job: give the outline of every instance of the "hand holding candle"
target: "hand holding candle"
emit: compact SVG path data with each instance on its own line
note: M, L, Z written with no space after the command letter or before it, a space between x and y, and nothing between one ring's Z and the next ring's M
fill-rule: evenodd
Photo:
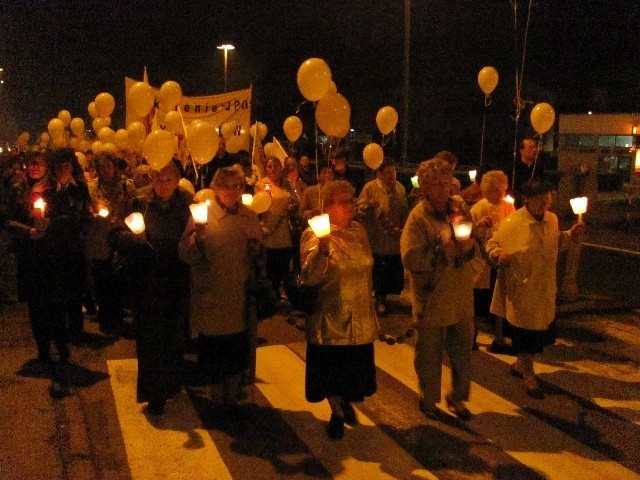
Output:
M578 197L576 198L570 199L570 203L574 214L578 215L578 223L583 223L582 218L582 214L586 213L588 204L588 197Z
M137 235L145 232L145 224L144 219L142 214L138 212L134 212L125 218L125 223L130 229L133 233Z
M308 220L308 222L312 230L317 237L320 238L327 236L331 232L330 224L329 215L325 213L314 217Z
M195 204L191 204L189 207L194 220L196 224L206 224L208 220L208 205L204 202Z
M246 194L242 194L241 199L242 203L246 206L251 206L253 201L253 195L252 195L248 193L244 193Z
M451 223L456 240L461 241L467 241L471 236L473 223L469 221L456 221Z
M47 205L42 198L38 198L34 203L34 217L39 218L44 218L45 210Z

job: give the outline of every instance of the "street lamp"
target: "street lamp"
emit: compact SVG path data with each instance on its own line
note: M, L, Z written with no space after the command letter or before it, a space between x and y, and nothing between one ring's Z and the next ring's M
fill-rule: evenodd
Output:
M228 51L236 48L233 45L229 44L224 44L217 46L217 49L222 50L223 50L224 54L224 91L226 94L227 90L227 69L228 55Z

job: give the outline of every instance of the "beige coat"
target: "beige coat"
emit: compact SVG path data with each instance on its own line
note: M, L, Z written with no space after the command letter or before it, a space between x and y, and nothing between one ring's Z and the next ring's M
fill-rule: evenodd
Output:
M376 178L365 185L360 194L358 202L360 208L367 207L369 220L365 226L369 237L373 252L379 255L398 255L400 251L399 243L401 230L409 212L408 201L404 187L397 180L389 193L381 180Z
M515 211L515 207L503 199L499 204L495 205L491 203L484 197L471 207L470 211L474 224L477 224L483 217L487 216L491 218L492 224L490 228L482 230L482 237L479 239L483 248L486 243L497 230L499 225L502 220ZM484 266L475 284L475 288L482 289L490 289L490 275L491 267L484 261Z
M348 227L342 228L332 225L329 241L329 256L318 253L318 239L309 227L303 232L301 242L301 257L303 282L308 285L319 285L318 309L308 318L306 328L307 341L312 344L327 345L359 345L373 342L378 336L379 327L372 292L372 276L373 258L364 228L356 222L352 222Z
M419 326L430 328L452 325L462 321L473 321L473 285L481 267L474 248L463 258L458 260L447 258L441 249L441 245L446 244L452 236L450 225L447 219L436 214L428 200L422 200L410 213L402 233L400 245L403 264L410 274L414 322ZM468 208L459 196L455 196L450 199L451 207L470 220Z
M209 220L203 237L197 241L192 223L188 226L181 240L179 248L180 257L191 266L191 321L193 330L207 335L217 335L238 333L247 329L247 322L245 314L246 287L251 265L248 244L250 240L260 241L262 235L257 215L244 205L240 205L237 214L228 214L214 201L209 207L208 216Z
M555 316L556 288L556 263L559 250L568 247L569 233L559 231L557 215L547 211L542 220L538 221L528 213L526 207L522 207L503 221L497 231L487 243L486 249L490 259L496 259L503 252L512 255L508 266L499 268L497 280L490 311L495 315L506 318L511 324L521 328L533 330L545 330Z

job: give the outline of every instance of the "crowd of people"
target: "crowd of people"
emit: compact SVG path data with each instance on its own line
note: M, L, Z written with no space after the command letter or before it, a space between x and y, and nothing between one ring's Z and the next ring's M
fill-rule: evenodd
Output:
M414 365L419 384L419 409L432 419L440 415L442 361L445 353L451 363L452 389L444 397L448 410L463 420L472 416L466 405L470 395L472 354L479 319L493 321L495 337L490 350L517 356L510 373L522 379L524 391L534 399L545 396L535 376L534 360L549 339L548 328L555 316L557 253L584 232L580 223L561 233L556 216L550 212L552 188L529 162L533 140L525 139L521 151L523 167L516 169L518 210L505 200L510 178L502 170L481 171L473 185L462 191L454 173L458 159L450 152L441 152L417 168L419 187L408 193L398 180L396 163L387 156L369 178L346 163L346 151L338 149L315 167L308 156L258 158L254 163L245 151L233 156L224 152L224 142L213 160L197 170L174 160L157 172L135 154L87 153L86 169L81 167L72 148L5 155L2 159L0 218L2 229L2 264L16 263L14 280L10 268L3 270L1 294L11 297L11 280L17 282L16 299L26 303L38 361L51 369L51 396L62 397L69 393L64 371L70 359L70 346L83 332L85 318L98 321L100 332L114 339L122 334L127 313L131 312L138 364L137 398L151 415L163 415L166 401L182 389L185 342L195 340L199 368L211 387L210 397L213 404L230 405L238 401L255 373L257 309L256 281L262 269L282 306L293 288L302 289L312 302L305 322L307 345L305 391L308 402L328 401L332 413L326 432L334 440L344 436L344 425L358 423L353 404L376 392L376 374L373 343L380 335L380 318L388 314L388 296L409 288L417 337ZM190 209L195 191L211 188L207 223L195 222ZM243 193L270 195L270 208L259 214L242 202ZM320 213L329 214L330 234L317 236L306 222ZM142 233L128 227L125 219L135 211L145 220Z

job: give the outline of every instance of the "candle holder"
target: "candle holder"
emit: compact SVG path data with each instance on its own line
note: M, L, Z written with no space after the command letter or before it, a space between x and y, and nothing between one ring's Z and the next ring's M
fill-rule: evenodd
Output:
M412 177L411 178L411 183L414 189L415 188L419 188L419 180L417 175Z
M577 197L569 200L574 214L578 215L578 222L583 223L582 219L582 215L587 212L588 201L588 197Z
M193 218L196 224L206 224L208 220L208 205L204 202L195 204L191 204L189 207Z
M308 220L309 225L314 233L319 239L328 235L329 235L331 230L330 225L329 215L325 213L314 217Z
M46 208L46 202L42 199L44 198L38 198L34 203L34 216L40 218L44 218L44 216Z
M475 182L477 175L477 170L471 170L468 172L469 176L469 177L472 183Z
M143 233L145 230L145 224L144 219L142 214L138 212L134 212L125 218L125 223L133 233L137 235Z
M242 204L244 204L246 206L251 206L253 202L253 195L252 195L248 193L244 193L246 194L242 194L241 198Z
M473 223L469 221L457 221L451 223L454 235L457 241L465 241L469 239L471 235L472 231Z
M98 214L99 216L103 218L107 218L108 217L110 213L108 209L104 207L103 207L99 209Z
M515 199L510 195L506 195L504 198L504 200L508 203L512 205L514 205L515 201Z

